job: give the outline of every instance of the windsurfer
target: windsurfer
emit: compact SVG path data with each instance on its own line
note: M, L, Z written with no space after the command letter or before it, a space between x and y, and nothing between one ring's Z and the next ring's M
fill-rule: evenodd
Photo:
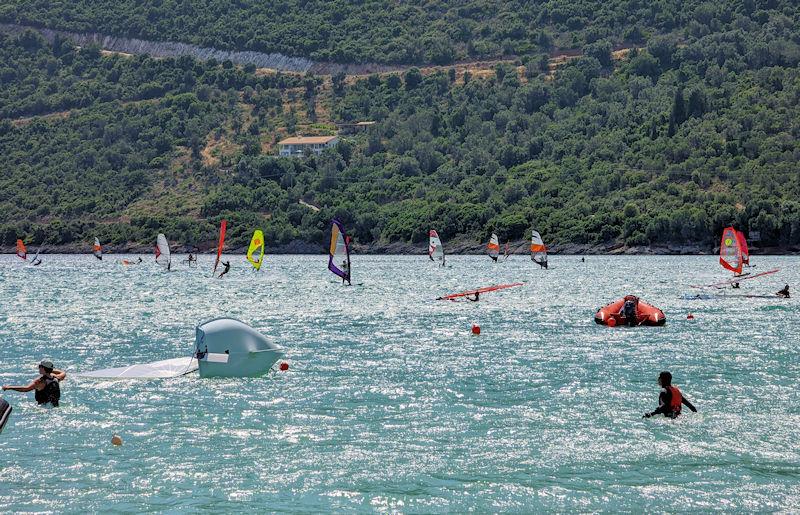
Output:
M35 391L35 399L39 405L51 404L54 407L58 407L61 395L59 383L66 378L66 373L60 370L55 369L51 361L44 360L38 366L40 377L39 377L26 386L3 385L2 390L9 390L23 392Z
M37 266L41 264L42 262L43 261L39 258L36 258L32 263L31 262L32 266Z
M341 267L341 269L344 274L342 278L342 284L344 284L346 280L349 284L351 284L349 278L350 271L349 264L347 260L343 260Z
M220 274L218 277L219 278L220 278L230 271L230 261L225 261L227 262L222 262L224 269Z
M787 283L784 288L777 292L776 293L777 296L784 298L790 298L789 287Z
M681 413L682 404L687 406L693 412L698 412L694 406L680 391L677 387L671 385L672 377L670 371L662 371L658 378L658 383L662 388L659 397L659 406L655 411L643 414L643 418L649 418L658 414L662 414L666 417L673 418L677 418Z

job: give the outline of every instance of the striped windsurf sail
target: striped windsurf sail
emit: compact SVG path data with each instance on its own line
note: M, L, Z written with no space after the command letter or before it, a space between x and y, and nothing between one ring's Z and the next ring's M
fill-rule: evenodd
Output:
M171 255L169 245L164 234L158 233L155 251L155 258L156 262L167 270L170 270L171 260Z
M732 227L728 227L723 230L720 246L720 252L719 261L722 266L736 274L740 274L742 271L743 260L742 259L742 251L739 240L737 236L737 231Z
M17 239L16 244L16 254L20 259L27 260L27 251L26 247L21 239Z
M499 240L496 234L492 233L490 240L487 246L488 255L492 260L497 261L499 254L500 249Z
M255 230L250 243L247 254L247 259L252 265L256 271L260 270L265 250L264 238L262 230Z
M536 230L532 230L531 247L530 245L531 257L532 260L543 268L547 268L547 250L540 234Z
M101 246L98 238L95 238L93 248L93 254L97 259L102 260L102 248Z
M738 243L741 250L741 257L743 265L749 265L749 250L746 239L743 232L736 230L736 234Z
M328 266L329 270L346 281L351 285L351 274L349 244L349 239L345 233L343 225L336 218L331 221L331 237L329 249L329 262Z
M429 250L428 248L429 258L433 261L439 261L443 267L445 263L445 255L443 250L443 246L438 234L436 230L430 230L429 233Z
M220 261L224 246L225 237L226 233L227 222L223 219L221 222L220 227L218 244L217 253L212 273L212 278L215 274Z

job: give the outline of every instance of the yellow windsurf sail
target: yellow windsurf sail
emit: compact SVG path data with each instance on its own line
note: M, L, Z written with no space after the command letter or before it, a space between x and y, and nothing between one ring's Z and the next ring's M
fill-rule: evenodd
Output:
M264 238L263 234L261 230L255 230L253 234L247 254L247 260L251 263L255 270L260 270L261 264L262 264L265 251ZM257 254L257 258L253 256Z

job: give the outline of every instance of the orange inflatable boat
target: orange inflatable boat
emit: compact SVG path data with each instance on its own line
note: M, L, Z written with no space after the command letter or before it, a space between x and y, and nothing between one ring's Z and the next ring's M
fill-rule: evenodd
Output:
M633 295L628 295L620 299L615 301L598 310L595 316L595 323L611 326L622 325L638 326L640 325L655 326L660 326L665 324L666 318L663 312L659 309L641 300L637 297Z

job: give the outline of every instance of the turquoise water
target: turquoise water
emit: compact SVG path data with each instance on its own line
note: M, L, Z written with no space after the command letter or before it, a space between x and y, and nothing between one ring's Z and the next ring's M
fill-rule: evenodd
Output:
M689 286L726 278L715 257L598 257L552 256L552 270L541 271L522 255L496 266L483 256L450 256L452 268L438 269L425 256L353 257L354 287L342 287L327 270L325 256L270 256L261 274L247 272L243 258L234 256L232 273L222 280L210 280L211 257L202 255L200 267L163 274L152 261L125 269L114 256L45 256L41 268L24 267L14 256L0 256L0 383L26 383L36 375L36 364L45 356L70 373L189 355L197 323L222 314L242 319L285 346L290 370L255 379L199 379L196 375L167 380L101 381L67 377L60 409L39 409L28 394L5 392L15 411L0 439L0 511L41 511L241 510L441 512L647 510L800 510L799 301L734 297L706 300L683 300ZM595 309L627 293L634 293L665 310L668 325L660 328L604 328L592 322ZM656 376L661 369L671 369L677 384L700 410L675 420L640 418L657 405ZM759 271L781 266L781 274L743 284L740 293L771 293L788 283L800 287L799 258L755 256ZM434 301L436 296L473 287L521 280L527 286L483 295L479 303ZM121 448L110 445L112 432L125 439ZM481 324L482 336L470 335L471 323Z

